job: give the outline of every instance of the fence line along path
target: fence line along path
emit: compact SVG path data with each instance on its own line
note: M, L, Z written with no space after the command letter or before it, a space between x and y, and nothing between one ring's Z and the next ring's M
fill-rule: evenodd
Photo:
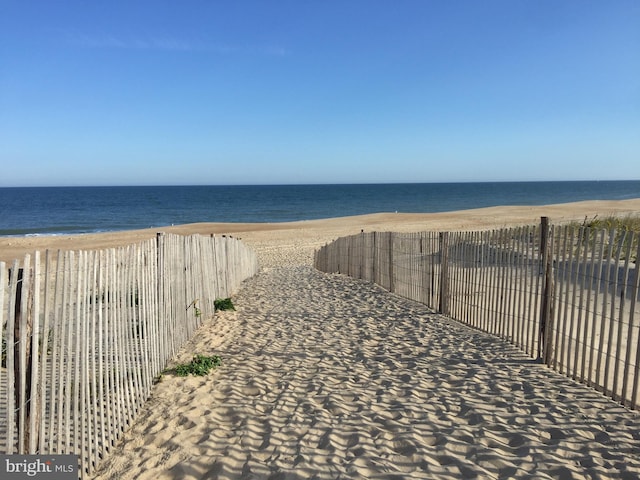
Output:
M9 454L16 453L79 454L82 474L90 473L105 458L147 400L155 380L168 361L191 336L204 319L214 314L214 299L228 297L237 289L241 281L255 274L258 268L255 252L233 238L158 234L157 238L139 244L99 251L80 251L36 252L8 265L0 262L0 318L2 325L2 366L0 372L0 451Z
M544 217L541 226L513 228L480 232L427 232L411 234L375 232L340 238L320 249L315 256L315 267L326 272L338 272L377 283L387 290L423 303L440 312L480 330L499 336L566 376L585 383L631 408L637 408L640 383L640 316L638 262L640 251L638 235L632 232L550 225Z

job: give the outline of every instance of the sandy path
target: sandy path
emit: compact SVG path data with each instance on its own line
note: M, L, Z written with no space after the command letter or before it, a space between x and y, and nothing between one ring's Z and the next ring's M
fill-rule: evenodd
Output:
M500 341L464 327L430 312L426 307L399 298L370 285L344 277L324 275L304 265L268 269L246 283L235 299L239 311L221 315L213 324L205 325L180 358L187 361L192 353L220 354L225 364L209 377L182 379L169 375L159 384L141 416L96 478L122 479L211 479L464 478L640 478L640 417L601 396L538 365Z

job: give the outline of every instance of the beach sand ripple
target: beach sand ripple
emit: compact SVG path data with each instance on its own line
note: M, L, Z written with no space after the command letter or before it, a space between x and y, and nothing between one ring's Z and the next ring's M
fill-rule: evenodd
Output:
M422 305L399 298L371 284L337 275L326 275L294 262L289 266L267 268L245 283L234 300L238 311L220 314L203 326L176 361L188 360L193 353L222 355L223 365L207 377L180 378L169 374L158 384L140 417L95 477L102 479L335 479L342 478L399 479L418 478L465 479L522 478L553 479L640 478L640 417L587 388L550 371L503 342L439 316Z

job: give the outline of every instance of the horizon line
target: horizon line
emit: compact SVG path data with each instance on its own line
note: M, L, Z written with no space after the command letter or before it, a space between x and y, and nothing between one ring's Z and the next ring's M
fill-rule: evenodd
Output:
M346 186L357 185L426 185L449 184L483 184L506 183L585 183L608 182L639 182L640 178L636 179L583 179L555 180L485 180L481 181L467 180L460 181L402 182L345 182L327 183L323 182L313 183L230 183L210 184L206 183L196 184L181 183L171 184L80 184L54 185L0 185L0 188L138 188L147 187L151 188L172 187L266 187L271 186L275 187L292 186L338 186L342 185Z

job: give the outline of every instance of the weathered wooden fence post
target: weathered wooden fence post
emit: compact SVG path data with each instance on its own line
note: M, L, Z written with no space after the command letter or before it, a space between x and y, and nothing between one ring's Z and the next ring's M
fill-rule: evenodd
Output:
M366 251L366 245L365 241L366 237L362 229L359 239L360 244L359 277L361 279L366 277L364 276L369 274L364 272L366 271L366 263L367 265L366 258L367 258Z
M421 301L430 307L431 307L430 300L428 285L428 271L427 264L425 260L426 254L426 250L424 244L424 238L423 234L420 234L419 243L420 272L421 274L421 294L422 296Z
M378 273L378 262L377 239L377 232L375 231L373 232L372 247L373 252L372 267L372 279L373 283L379 284Z
M15 292L12 296L14 297L13 312L9 312L9 316L13 314L13 339L11 343L13 344L13 372L8 371L8 375L13 375L14 395L14 412L11 411L14 423L16 418L15 411L22 411L22 405L20 391L20 350L19 346L21 330L20 325L22 296L23 268L9 270L9 274L10 282L15 275ZM18 433L18 438L20 438L20 422L16 425ZM18 444L18 453L22 453L22 446ZM7 347L7 357L11 350ZM9 441L14 441L14 439L9 439Z
M553 293L554 289L553 274L553 258L551 244L550 228L549 217L541 217L540 251L541 265L544 282L541 301L541 311L539 337L539 349L538 356L544 363L549 364L551 359L552 351L551 338L553 311Z
M168 332L165 329L165 320L166 310L164 282L165 282L165 255L164 257L165 239L164 232L157 232L156 237L156 263L157 313L158 317L155 321L158 327L159 335L159 351L160 365L164 365L164 363L167 359L169 350L166 337Z
M30 256L25 256L24 268L10 271L10 275L17 275L14 308L13 338L15 343L13 351L14 365L13 372L7 372L14 375L14 395L15 407L18 412L17 425L18 450L20 454L32 453L30 448L38 443L39 432L37 427L39 426L39 402L36 396L38 392L35 384L34 365L37 370L38 346L37 330L34 326L33 297L37 293L33 291L31 278L33 274L30 263Z
M389 232L389 241L388 245L389 253L389 292L394 292L395 288L394 281L394 272L393 263L394 259L393 250L393 232Z
M24 272L23 268L10 270L10 278L16 274L16 283L15 300L13 312L14 317L13 334L14 347L13 354L14 361L13 365L14 387L14 395L15 407L19 414L17 426L17 437L19 440L18 449L18 453L23 454L24 442L23 444L24 432L24 427L25 401L23 394L25 385L23 383L22 378L26 378L26 363L23 364L21 354L25 346L21 342L21 336L26 333L22 323L22 308Z
M441 232L439 236L440 242L440 253L441 269L439 303L439 313L445 315L449 315L449 238L449 232Z

